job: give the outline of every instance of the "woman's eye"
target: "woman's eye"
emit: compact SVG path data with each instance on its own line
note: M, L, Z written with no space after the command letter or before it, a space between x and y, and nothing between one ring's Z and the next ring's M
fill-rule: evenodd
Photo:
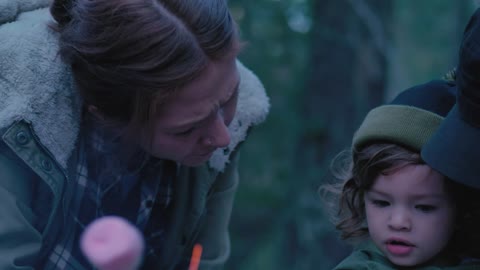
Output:
M387 201L381 200L372 200L372 204L378 207L386 207L390 205L391 204Z
M191 128L187 129L187 130L175 133L173 134L176 136L185 136L191 134L193 132L194 128Z
M236 89L235 92L225 103L221 104L221 106L222 112L224 117L232 117L235 112L236 107L239 93L238 89Z
M425 205L421 204L423 205L416 205L415 208L423 212L431 212L437 209L438 208L432 205Z

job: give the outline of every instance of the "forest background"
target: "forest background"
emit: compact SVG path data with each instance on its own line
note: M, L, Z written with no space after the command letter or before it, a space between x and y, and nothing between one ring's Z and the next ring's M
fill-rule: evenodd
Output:
M456 65L459 46L465 25L477 6L479 1L465 0L458 1L448 0L229 0L229 6L241 29L241 35L246 45L239 58L259 76L266 88L271 102L271 112L266 122L252 132L248 142L243 146L240 172L241 178L231 222L232 252L226 270L315 270L330 269L349 253L350 247L343 244L325 214L317 188L328 179L330 160L340 151L348 148L353 132L370 109L390 100L395 94L413 85L440 78Z

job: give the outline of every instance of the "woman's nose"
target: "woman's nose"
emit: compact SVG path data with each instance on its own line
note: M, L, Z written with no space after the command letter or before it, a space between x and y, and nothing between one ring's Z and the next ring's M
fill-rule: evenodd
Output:
M204 139L204 143L211 146L218 148L223 148L229 145L231 139L228 127L225 122L222 114L219 113L211 124L208 134Z

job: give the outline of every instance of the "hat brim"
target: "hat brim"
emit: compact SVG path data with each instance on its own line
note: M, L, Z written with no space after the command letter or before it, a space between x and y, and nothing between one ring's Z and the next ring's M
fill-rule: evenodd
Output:
M470 125L462 119L459 110L458 105L455 105L443 121L439 128L425 145L422 150L421 154L426 163L434 169L451 179L464 185L480 189L480 129Z

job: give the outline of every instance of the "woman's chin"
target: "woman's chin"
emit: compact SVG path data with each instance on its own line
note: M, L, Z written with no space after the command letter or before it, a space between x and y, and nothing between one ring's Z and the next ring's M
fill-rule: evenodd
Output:
M194 167L199 166L203 164L209 160L213 153L214 152L208 152L210 153L199 155L193 155L186 158L181 162L180 163L187 166Z

